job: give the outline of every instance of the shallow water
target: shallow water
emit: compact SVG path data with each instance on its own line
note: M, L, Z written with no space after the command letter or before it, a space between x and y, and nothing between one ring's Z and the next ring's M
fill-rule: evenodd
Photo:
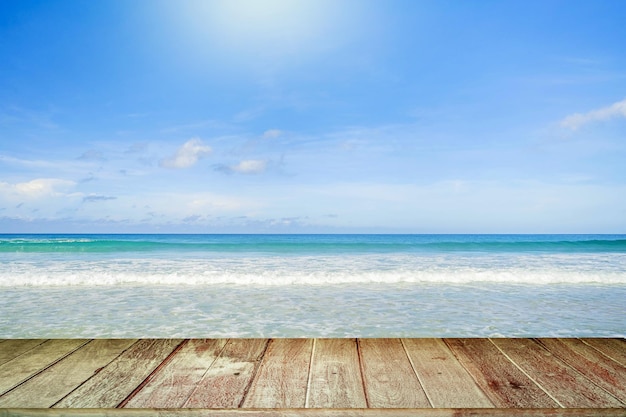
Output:
M47 337L298 337L481 337L496 336L519 337L624 337L626 326L625 304L626 288L622 286L576 285L557 284L538 286L515 284L474 283L461 285L417 284L382 284L319 286L140 286L17 288L3 289L4 301L0 307L0 335L6 338Z

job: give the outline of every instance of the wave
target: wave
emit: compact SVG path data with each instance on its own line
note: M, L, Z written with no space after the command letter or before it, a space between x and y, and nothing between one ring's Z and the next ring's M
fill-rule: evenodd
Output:
M172 285L212 286L217 285L252 285L257 286L403 284L469 284L478 282L528 284L577 284L590 283L606 285L626 285L626 256L610 254L563 254L535 255L525 254L451 255L427 255L399 254L387 255L370 254L366 255L338 256L323 255L313 256L275 257L262 256L250 257L228 256L168 259L139 257L135 258L95 259L35 259L31 257L2 263L0 270L0 287L49 286Z
M390 284L455 284L459 285L479 283L541 285L554 284L585 284L622 285L626 284L626 276L622 274L559 273L540 271L529 273L525 271L476 271L462 274L429 272L421 272L397 273L392 272L351 274L335 273L262 274L254 273L234 273L217 275L205 274L186 274L182 273L160 274L125 273L119 274L105 272L52 274L38 273L31 275L10 275L0 274L0 287L57 287L80 286L84 287L101 286L138 285L159 286L233 286L308 286Z

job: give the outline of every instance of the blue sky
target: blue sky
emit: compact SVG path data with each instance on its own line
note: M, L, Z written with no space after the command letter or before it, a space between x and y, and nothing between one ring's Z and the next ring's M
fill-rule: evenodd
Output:
M443 233L626 233L626 3L619 1L354 1L350 0L116 1L0 1L0 232L118 232L243 233L340 232Z

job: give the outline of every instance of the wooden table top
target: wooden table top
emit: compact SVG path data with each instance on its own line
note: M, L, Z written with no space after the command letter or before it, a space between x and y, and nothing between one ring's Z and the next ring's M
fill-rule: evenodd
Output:
M167 415L186 409L185 415L270 415L275 416L298 415L415 415L438 416L467 415L626 415L626 341L622 339L586 338L548 338L530 339L488 338L440 339L384 339L102 339L0 340L0 415L94 415Z

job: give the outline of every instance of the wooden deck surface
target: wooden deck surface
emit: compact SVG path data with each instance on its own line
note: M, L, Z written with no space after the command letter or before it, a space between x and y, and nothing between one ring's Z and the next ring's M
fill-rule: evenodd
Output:
M252 415L266 416L371 415L415 415L436 416L471 415L553 415L626 416L626 341L621 339L471 339L184 339L0 340L0 415L118 415L123 409L126 415L168 415L187 408L185 415L209 416Z

